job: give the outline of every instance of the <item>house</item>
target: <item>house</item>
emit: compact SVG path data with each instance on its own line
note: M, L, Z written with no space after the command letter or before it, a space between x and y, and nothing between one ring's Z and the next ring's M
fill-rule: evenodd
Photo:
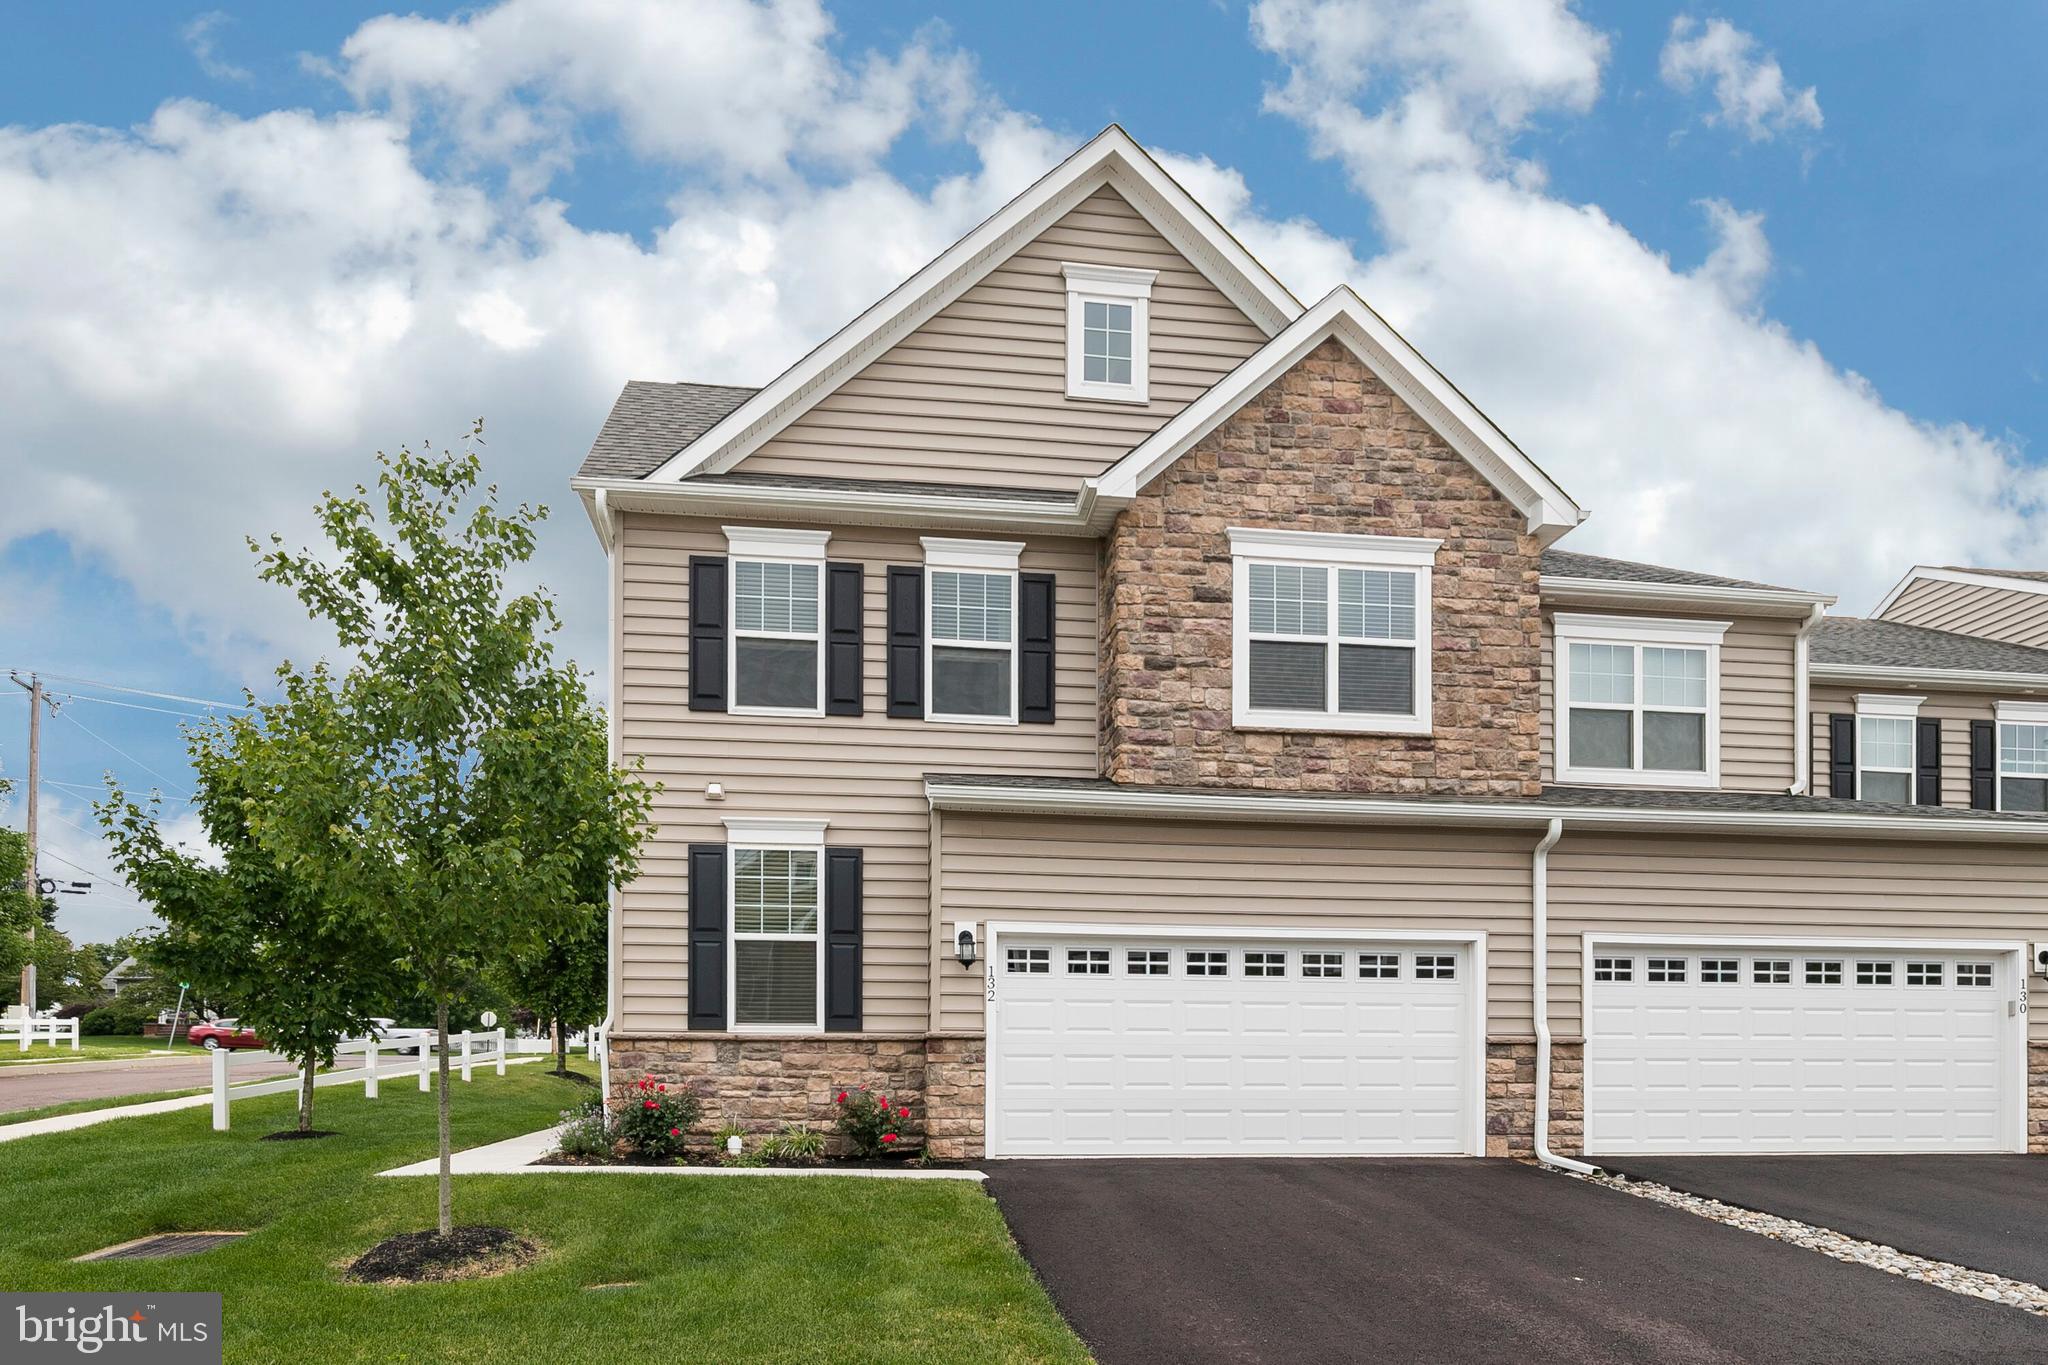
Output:
M620 1092L645 1070L703 1090L707 1123L829 1122L836 1090L865 1083L910 1108L936 1155L2011 1151L2048 1148L2048 1034L2025 1011L2033 940L2047 938L2048 806L2048 649L1984 634L1974 616L1905 617L1907 593L1870 621L1830 617L1831 595L1572 552L1583 507L1353 292L1299 302L1122 130L1113 126L765 387L628 383L575 480L609 562L615 745L665 785L637 879L615 898L609 1085Z
M153 979L153 974L141 965L133 955L127 955L101 978L98 983L100 991L111 996L118 996L123 988L146 983Z

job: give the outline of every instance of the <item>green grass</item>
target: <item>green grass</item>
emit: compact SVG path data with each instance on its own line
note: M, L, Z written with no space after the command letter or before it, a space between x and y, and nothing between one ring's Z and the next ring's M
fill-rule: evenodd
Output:
M74 1053L66 1040L54 1046L45 1041L35 1041L26 1053L18 1051L18 1042L0 1042L0 1066L35 1063L118 1060L164 1054L165 1040L144 1038L139 1036L82 1036L80 1050ZM202 1051L183 1042L182 1035L171 1057L203 1055Z
M205 1107L7 1144L0 1193L0 1282L10 1290L217 1290L225 1293L226 1359L237 1362L546 1360L552 1365L627 1360L1087 1360L1012 1245L993 1202L967 1182L588 1175L458 1177L457 1221L509 1225L546 1247L537 1264L495 1279L448 1285L373 1287L343 1283L341 1269L381 1238L433 1224L432 1179L373 1179L373 1172L433 1154L432 1096L394 1085L372 1103L351 1089L320 1094L314 1120L341 1135L309 1143L260 1143L260 1134L289 1124L290 1095L236 1103L233 1132L213 1135ZM533 1066L454 1088L457 1148L529 1132L591 1092ZM156 1231L249 1228L248 1239L183 1261L73 1264L70 1257ZM625 1282L635 1287L592 1293L589 1286Z

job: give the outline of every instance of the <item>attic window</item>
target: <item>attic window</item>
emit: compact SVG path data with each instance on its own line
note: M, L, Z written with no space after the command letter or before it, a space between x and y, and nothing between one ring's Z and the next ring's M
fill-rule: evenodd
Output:
M1156 271L1068 262L1062 265L1067 294L1067 397L1141 403L1148 402L1149 298Z

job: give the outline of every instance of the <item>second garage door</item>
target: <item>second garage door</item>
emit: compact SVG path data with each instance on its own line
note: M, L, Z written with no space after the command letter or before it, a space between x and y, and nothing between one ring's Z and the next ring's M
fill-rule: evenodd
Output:
M1472 1153L1479 1147L1476 953L1468 943L1437 944L1023 936L1004 934L990 965L989 1151L993 1156L1368 1153Z
M1808 949L1602 944L1589 953L1585 1103L1588 1154L1950 1152L2023 1150L2018 1103L2018 1043L2024 1024L2010 954L1832 946Z

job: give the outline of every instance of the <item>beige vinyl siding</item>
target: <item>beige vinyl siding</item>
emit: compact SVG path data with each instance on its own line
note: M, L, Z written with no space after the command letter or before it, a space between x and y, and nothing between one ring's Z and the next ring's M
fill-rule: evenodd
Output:
M1266 335L1116 192L1105 187L1086 199L905 339L882 354L736 467L745 472L936 481L1014 487L1068 488L1106 469L1264 343ZM1060 265L1066 261L1156 270L1150 305L1150 403L1143 405L1066 398L1066 288Z
M941 890L944 920L1174 924L1486 932L1488 1034L1520 1038L1533 1032L1530 939L1532 853L1541 831L1489 832L949 814L945 815ZM1839 938L2034 939L2048 937L2048 914L2038 893L2048 869L2048 850L2016 846L1585 833L1569 826L1550 859L1550 1014L1558 1038L1580 1038L1583 937L1587 933ZM983 1026L984 976L942 962L942 1028L977 1033ZM2048 1041L2048 1025L2035 1025L2034 1037Z
M861 561L865 570L865 713L862 717L776 718L693 712L687 708L688 558L693 554L725 555L728 545L719 524L703 520L629 514L621 530L620 670L617 701L621 751L646 760L647 776L665 784L653 814L660 828L643 844L640 876L622 891L620 1034L678 1032L687 1025L687 845L726 841L722 819L745 817L825 818L827 845L864 848L864 1025L870 1032L925 1031L929 1023L929 813L921 781L926 770L1018 772L1090 776L1096 772L1095 545L1089 541L1043 538L1027 542L1022 569L1057 574L1056 724L1015 726L930 723L885 717L885 566L924 562L915 530L832 527L829 559ZM705 786L722 783L726 800L707 801Z
M2025 591L1918 578L1885 610L1881 619L2035 647L2048 647L2048 591Z
M1965 808L1969 806L1970 721L1994 719L1997 697L1991 693L1926 692L1917 716L1942 721L1941 805ZM1900 689L1877 686L1855 687L1814 683L1811 692L1814 792L1818 795L1830 795L1830 766L1832 753L1829 720L1834 713L1854 714L1856 694L1913 695Z
M2028 942L2048 936L2048 911L2040 893L2048 872L2048 848L1996 844L1598 835L1569 830L1550 857L1551 1025L1561 1035L1578 1036L1583 1026L1580 988L1582 936L1587 932L1742 935L1784 938L1939 938ZM2035 1011L2029 1021L2031 1039L2048 1042L2048 1023Z
M944 813L942 903L945 922L1035 921L1470 931L1487 931L1491 1030L1529 1031L1529 859L1536 832L1503 835L1348 828L967 815ZM978 1034L983 1028L983 976L950 962L941 964L941 1028Z
M1684 615L1668 612L1599 613L1570 609L1574 614L1727 620L1733 621L1723 640L1720 658L1720 728L1721 788L1736 791L1786 791L1794 780L1796 723L1795 646L1799 621L1776 618ZM1544 611L1540 692L1540 738L1544 781L1556 781L1555 722L1556 695L1561 685L1555 648L1554 611Z

